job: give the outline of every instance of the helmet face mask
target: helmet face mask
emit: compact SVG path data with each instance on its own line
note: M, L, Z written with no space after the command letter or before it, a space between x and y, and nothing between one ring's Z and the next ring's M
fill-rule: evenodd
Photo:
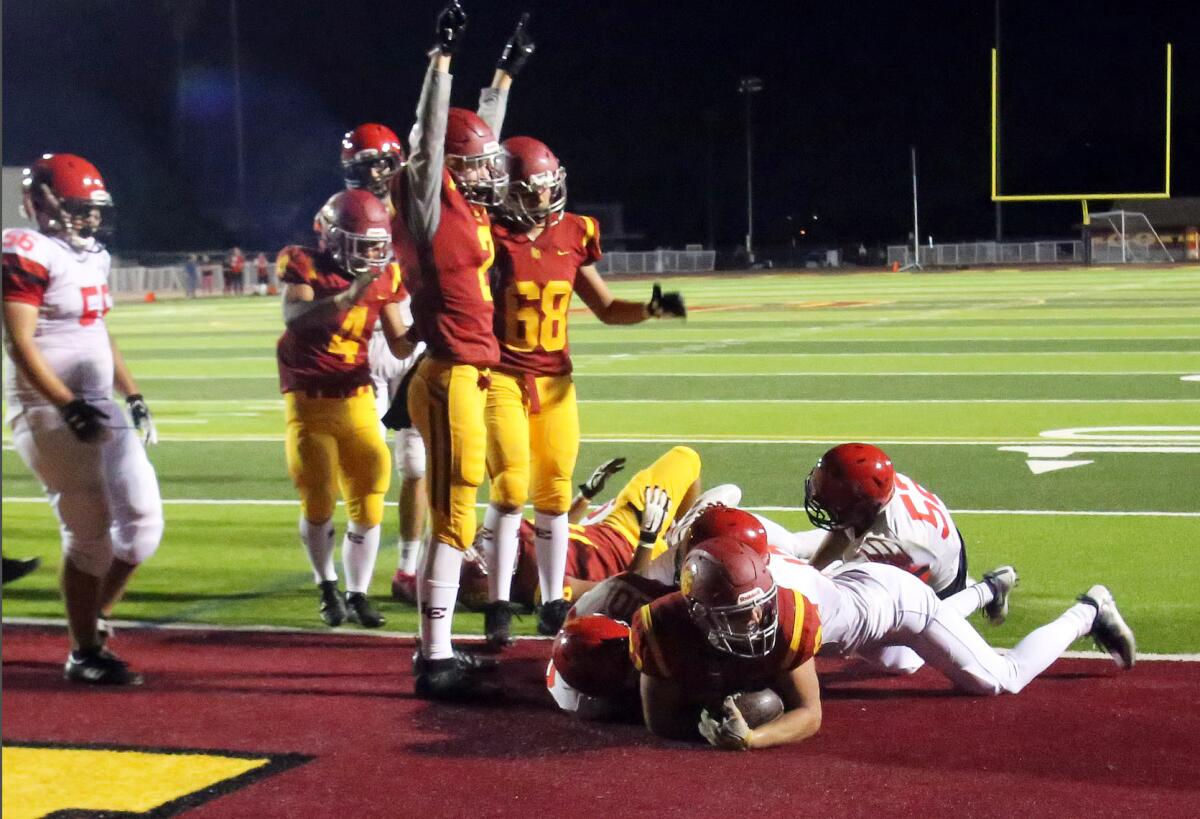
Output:
M891 498L894 491L894 469L891 461L883 451L871 445L852 443L835 447L824 454L810 472L805 483L805 510L811 523L816 527L828 530L853 529L857 531L865 530Z
M399 139L391 129L376 123L366 123L343 135L341 159L346 187L352 189L365 189L381 198L387 198L392 180L405 164L403 149Z
M719 650L744 658L763 657L774 649L778 628L778 589L773 585L770 590L737 605L710 608L693 600L688 608L693 620L706 630L709 643Z
M509 179L507 168L507 156L497 143L491 142L485 147L485 152L474 155L446 155L446 164L460 192L469 204L493 208L497 207L503 202L508 191Z
M351 189L332 196L317 214L314 225L321 238L321 245L339 266L354 276L366 274L379 275L392 261L394 252L387 211L379 200L365 191Z
M566 170L560 166L556 171L545 171L523 180L510 181L507 195L501 207L504 218L517 225L528 229L552 219L557 220L565 210L567 197Z
M343 164L346 187L366 189L380 198L388 196L391 179L401 170L404 164L396 154L377 154Z
M45 154L32 166L23 170L24 208L28 216L36 221L41 232L60 238L75 250L98 250L111 236L114 224L112 200L97 169L87 160L68 154Z

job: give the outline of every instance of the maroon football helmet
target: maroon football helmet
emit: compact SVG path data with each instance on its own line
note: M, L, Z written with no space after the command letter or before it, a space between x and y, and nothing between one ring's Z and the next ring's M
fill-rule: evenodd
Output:
M460 108L449 108L445 145L445 157L446 165L462 195L469 203L491 207L498 206L505 197L509 181L506 157L491 128L474 112Z
M345 134L342 140L341 159L346 187L353 189L363 188L382 198L388 194L390 181L403 167L405 160L401 141L391 129L378 123L364 123Z
M778 626L778 590L767 566L767 557L752 546L729 537L717 537L695 545L685 559L680 576L680 589L687 601L693 622L705 631L708 641L717 649L737 656L751 658L765 656L774 648Z
M558 221L566 207L566 172L557 158L544 143L530 137L518 136L505 140L503 144L508 159L509 185L507 193L500 207L500 215L508 222L525 229L549 220L548 224Z
M77 250L91 249L94 239L105 239L111 230L113 201L97 168L89 161L76 155L47 153L23 171L24 208L28 217L36 221L41 232L60 237Z
M629 627L624 623L599 613L569 619L555 638L552 653L554 668L566 683L581 693L591 696L610 696L618 693L629 683L634 668L629 653Z
M349 189L333 195L316 215L314 226L320 234L322 246L343 269L353 275L369 272L378 275L388 266L393 256L390 216L384 204L367 190Z
M703 510L691 525L684 546L685 554L701 542L718 537L727 537L749 545L765 556L769 555L769 544L765 528L754 515L741 509L717 504Z
M848 443L832 448L820 458L808 476L805 486L805 508L812 525L828 530L850 528L861 531L866 529L893 495L895 473L891 460L883 451L872 445L860 443Z

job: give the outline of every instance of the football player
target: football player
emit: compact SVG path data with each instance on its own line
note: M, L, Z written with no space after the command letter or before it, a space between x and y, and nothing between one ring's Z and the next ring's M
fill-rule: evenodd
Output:
M114 304L108 286L111 257L100 240L110 223L113 201L97 168L85 159L71 154L46 154L24 172L24 208L38 230L10 229L3 232L3 307L7 349L14 365L6 371L5 391L15 450L41 481L60 524L64 557L61 580L71 646L64 673L68 680L92 684L137 684L142 678L106 648L97 627L99 616L108 617L137 567L157 551L163 531L162 505L156 475L143 446L158 441L150 410L106 326L105 317ZM113 385L125 396L128 417L112 399Z
M286 448L288 471L301 497L300 535L309 557L320 594L319 615L330 626L338 626L346 619L372 629L384 623L367 595L379 544L384 498L390 479L390 454L383 440L366 352L378 318L392 353L401 358L412 352L405 335L408 328L399 305L405 296L400 265L394 263L390 216L382 202L366 190L346 190L331 197L317 214L315 225L320 235L319 250L290 245L279 253L286 330L277 344L277 358L287 417ZM334 560L334 529L331 522L338 486L346 503L348 520L342 551L346 580L345 600L339 593Z
M510 598L502 580L510 576L517 557L520 510L531 497L535 511L534 527L541 599L537 630L551 636L560 629L571 603L563 597L570 537L567 514L571 503L571 480L579 446L579 424L568 339L568 312L575 291L600 320L607 324L636 324L653 317L685 315L682 298L676 293L662 294L657 285L649 302L614 299L594 266L601 256L599 225L594 218L566 212L566 171L545 143L523 135L505 140L504 146L509 158L510 184L492 229L496 241L495 332L500 342L500 363L493 375L487 401L489 505L485 518L483 547L490 575L501 581L485 617L488 640L497 646L506 643L511 621Z
M625 467L623 457L603 462L580 487L568 513L568 548L564 583L572 601L602 580L627 571L642 571L669 548L663 536L677 519L687 514L701 493L701 458L692 448L680 446L667 451L650 466L634 475L613 500L588 515L589 501L602 491L608 479ZM478 560L464 562L461 581L464 606L491 611L498 592L503 593L510 612L513 604L533 608L541 593L534 524L522 519L518 529L518 559L506 577L495 578L490 567ZM506 626L499 640L489 633L489 640L495 648L510 644L511 634ZM481 528L476 541L481 543L486 531Z
M397 241L414 248L420 262L410 275L416 336L427 344L425 355L416 367L407 396L407 413L427 445L426 474L433 530L418 573L420 647L416 667L416 695L444 700L493 698L502 692L477 676L473 668L455 658L450 637L463 555L475 539L475 494L484 477L486 441L484 411L491 370L499 361L498 344L492 332L493 303L488 277L495 253L488 208L502 200L508 183L505 157L494 134L503 115L503 105L492 106L483 117L466 110L449 108L451 58L460 44L468 20L457 0L452 0L438 16L437 35L410 140L410 158L398 180ZM498 70L515 68L512 49L506 47ZM524 38L526 57L532 49L521 24L513 38Z

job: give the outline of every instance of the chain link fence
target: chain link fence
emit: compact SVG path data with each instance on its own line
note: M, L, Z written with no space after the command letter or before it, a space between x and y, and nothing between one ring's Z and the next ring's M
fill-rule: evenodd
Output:
M923 267L950 266L1026 264L1081 264L1085 262L1083 243L1077 240L1049 240L1045 241L1001 243L993 242L977 242L950 244L937 244L919 247L918 263ZM913 248L905 245L897 246L887 247L887 262L890 267L897 264L903 267L912 264Z

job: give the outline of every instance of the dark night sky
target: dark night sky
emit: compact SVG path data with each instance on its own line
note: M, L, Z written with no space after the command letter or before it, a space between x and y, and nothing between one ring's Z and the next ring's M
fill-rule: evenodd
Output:
M456 59L454 103L472 107L518 14L530 8L538 52L514 87L505 133L528 133L546 141L569 168L573 202L622 201L628 228L645 234L649 247L707 240L707 196L714 196L718 246L740 243L745 227L745 142L739 76L759 75L766 88L755 100L756 229L762 242L785 243L798 220L821 215L807 242L904 241L911 219L908 145L917 145L920 167L922 230L940 240L987 238L994 232L988 168L989 54L994 32L994 0L915 0L911 2L512 2L463 0L471 19L463 55ZM3 0L3 161L22 166L44 150L80 152L100 165L121 207L119 247L173 249L241 243L259 248L303 237L316 207L341 184L336 154L341 133L361 120L379 120L407 136L439 2L239 0L249 218L238 236L228 0ZM1164 43L1175 42L1174 194L1199 196L1200 58L1194 18L1181 2L1002 0L1003 189L1016 193L1085 188L1160 189L1162 184ZM1078 217L1077 204L1006 206L1005 223L1009 235L1065 235Z

